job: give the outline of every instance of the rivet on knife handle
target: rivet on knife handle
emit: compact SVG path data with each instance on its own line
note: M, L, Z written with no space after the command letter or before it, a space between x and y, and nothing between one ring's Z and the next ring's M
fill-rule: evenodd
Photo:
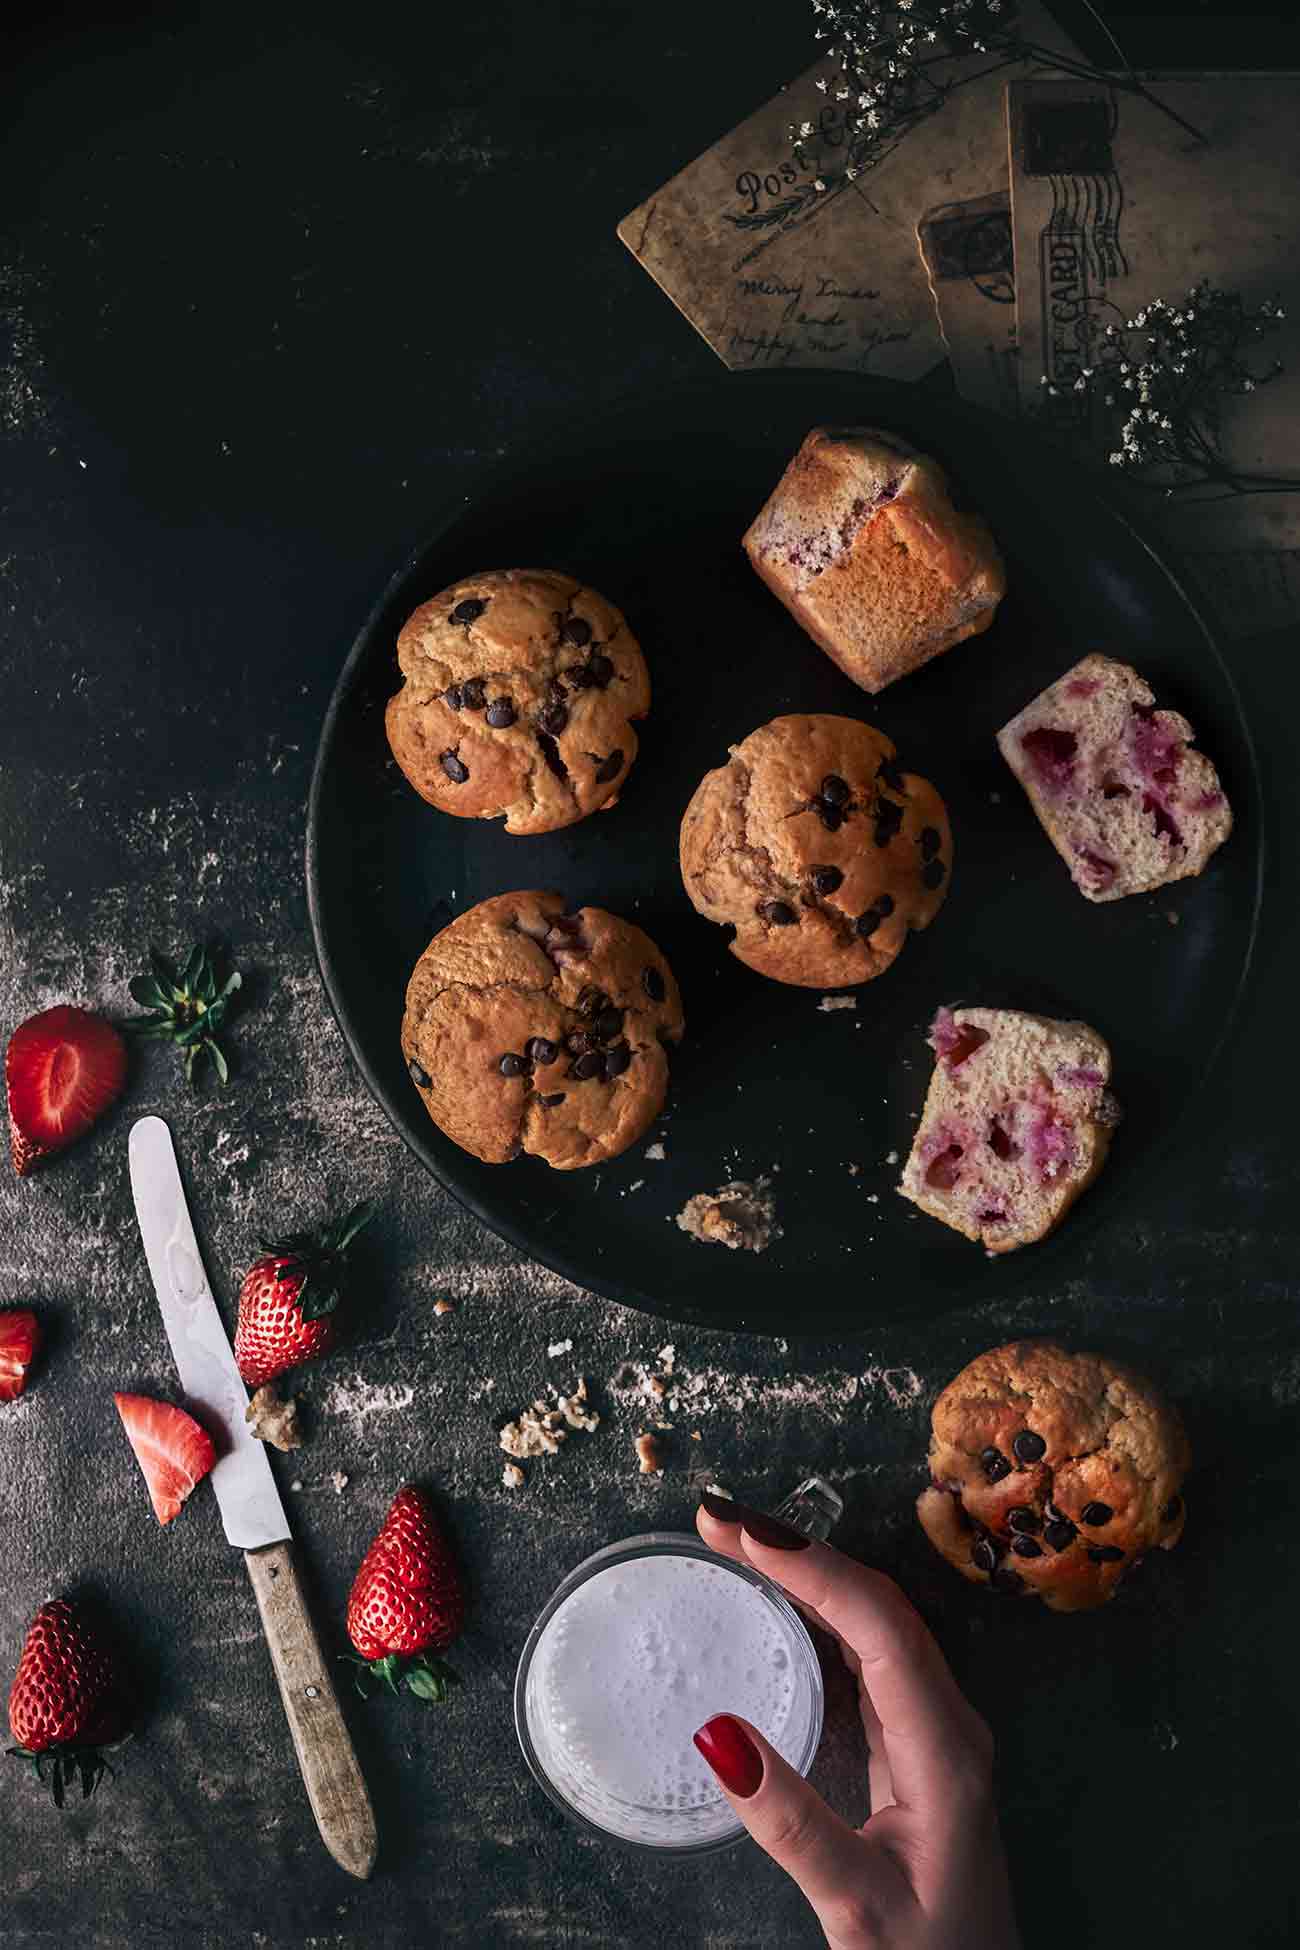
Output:
M254 1589L301 1772L320 1833L335 1861L350 1874L364 1880L371 1874L377 1854L377 1830L370 1800L304 1599L290 1543L282 1542L244 1553Z

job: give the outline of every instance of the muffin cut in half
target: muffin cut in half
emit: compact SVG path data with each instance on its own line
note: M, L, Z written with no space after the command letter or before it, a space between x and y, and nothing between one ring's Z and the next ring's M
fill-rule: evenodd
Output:
M994 540L981 516L955 509L940 466L893 437L870 428L813 428L742 540L752 566L814 641L862 688L874 694L954 645L987 629L1006 588L1004 567Z
M1232 830L1232 814L1213 764L1192 748L1193 728L1180 714L1156 708L1151 689L1133 667L1098 653L1084 657L997 733L998 748L1024 788L1039 819L1085 897L1095 902L1111 901L1199 873Z
M997 1254L1042 1239L1100 1172L1122 1112L1109 1090L1110 1051L1102 1037L1086 1025L1007 1009L961 1007L939 1010L928 1037L937 1057L924 1111L898 1190L923 1210Z

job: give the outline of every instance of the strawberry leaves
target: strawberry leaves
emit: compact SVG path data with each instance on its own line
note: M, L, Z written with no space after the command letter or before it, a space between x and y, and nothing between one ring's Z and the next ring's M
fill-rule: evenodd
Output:
M150 949L150 972L138 975L129 982L130 995L147 1013L129 1020L127 1028L142 1040L170 1041L182 1054L187 1082L196 1086L204 1059L210 1062L220 1084L228 1082L228 1063L214 1033L222 1027L232 997L242 986L242 976L234 969L220 986L210 954L200 942L192 948L182 968L178 969L155 948Z
M342 1655L346 1662L359 1669L353 1673L354 1688L364 1700L370 1697L368 1679L377 1679L395 1696L399 1695L403 1682L409 1692L426 1704L446 1704L452 1686L459 1683L459 1675L442 1659L423 1654L408 1659L397 1653L390 1653L381 1658L371 1661L350 1654Z
M8 1756L30 1763L42 1784L49 1787L55 1808L64 1808L68 1788L79 1779L83 1801L90 1798L106 1774L113 1778L114 1770L101 1754L93 1749L67 1749L38 1754L17 1746L5 1750Z
M261 1247L263 1255L279 1261L279 1278L297 1281L295 1303L304 1321L319 1319L338 1306L346 1273L347 1248L379 1208L376 1199L364 1199L355 1204L339 1221L318 1233L297 1232Z

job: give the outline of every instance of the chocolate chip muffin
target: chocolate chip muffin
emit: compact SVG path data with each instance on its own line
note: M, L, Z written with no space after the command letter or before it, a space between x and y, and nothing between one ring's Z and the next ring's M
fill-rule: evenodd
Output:
M462 818L503 818L511 834L544 834L614 805L638 749L631 721L646 716L650 701L650 679L638 644L617 608L570 576L552 571L501 570L468 577L417 608L401 629L396 649L405 684L386 707L389 746L408 781L427 802Z
M1007 585L999 551L982 517L955 508L942 469L891 434L859 427L829 427L811 430L742 541L752 566L809 635L861 688L874 693L990 625Z
M527 891L496 896L472 908L434 936L415 966L409 983L401 1035L406 1066L432 1120L460 1147L488 1163L503 1163L527 1152L562 1170L597 1164L620 1153L642 1136L662 1108L669 1078L666 1045L680 1041L685 1024L676 980L656 946L639 928L597 907L570 912L559 894Z
M831 715L793 715L776 718L733 747L728 764L705 775L685 812L680 837L681 874L691 902L704 917L735 930L730 952L762 975L793 985L834 989L873 980L892 964L911 930L927 927L945 898L951 863L951 839L945 805L930 782L899 768L892 743L867 723Z
M1183 1532L1182 1482L1191 1463L1188 1440L1178 1413L1143 1376L1101 1355L1071 1353L1051 1341L1021 1341L979 1355L947 1386L934 1406L929 1463L932 1484L918 1497L917 1514L934 1547L966 1578L1020 1595L1036 1595L1055 1611L1092 1609L1112 1597L1125 1572L1151 1548L1171 1549Z

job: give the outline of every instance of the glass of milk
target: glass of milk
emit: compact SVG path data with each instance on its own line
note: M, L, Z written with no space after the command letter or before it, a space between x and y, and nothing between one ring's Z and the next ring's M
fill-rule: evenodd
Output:
M691 1739L695 1730L716 1713L731 1712L750 1720L794 1767L807 1774L822 1731L823 1689L817 1655L802 1620L777 1587L756 1570L712 1553L694 1534L656 1532L605 1548L582 1562L561 1584L529 1633L514 1687L516 1728L528 1766L550 1799L583 1827L634 1845L678 1853L699 1853L727 1845L744 1833ZM810 1515L804 1528L821 1528Z

